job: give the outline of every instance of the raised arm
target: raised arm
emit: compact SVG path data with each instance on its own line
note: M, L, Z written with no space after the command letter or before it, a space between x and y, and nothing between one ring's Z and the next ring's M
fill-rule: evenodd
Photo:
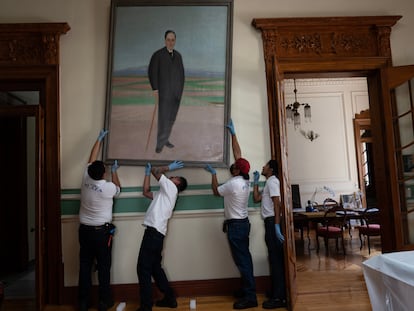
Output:
M230 119L229 125L225 126L229 129L231 136L232 144L232 148L235 161L236 160L240 158L241 158L241 150L235 131L232 119Z
M118 176L117 171L119 167L117 159L116 161L115 159L114 163L111 168L112 177L112 181L116 186L121 187L121 184Z
M183 168L184 167L184 163L182 161L178 161L176 160L172 162L167 166L165 166L153 167L151 170L152 175L158 180L161 178L161 175L168 171L172 171Z
M261 202L262 198L261 192L259 191L259 187L258 185L260 174L258 171L254 171L253 176L254 176L253 187L253 200L256 204L257 203Z
M211 187L212 187L213 194L217 196L221 196L220 195L218 191L218 182L217 178L216 171L211 165L207 164L205 167L205 170L211 173L212 177Z
M150 188L150 180L151 170L152 168L150 163L147 163L146 167L145 168L145 175L143 185L143 195L148 198L152 200L153 198L153 194Z
M102 129L99 134L97 139L92 148L88 162L89 163L91 163L97 160L99 150L100 150L101 143L105 136L107 135L108 131L109 130Z

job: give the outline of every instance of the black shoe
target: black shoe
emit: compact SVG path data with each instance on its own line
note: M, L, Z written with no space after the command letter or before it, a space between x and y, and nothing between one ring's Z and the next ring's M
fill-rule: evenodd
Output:
M175 146L171 143L169 141L164 145L169 148L174 148Z
M282 299L275 298L271 299L270 299L263 302L262 307L265 309L273 309L287 307L287 305L286 300Z
M106 311L114 306L114 304L115 304L113 300L112 299L105 302L106 301L100 301L98 305L98 311Z
M135 311L152 311L152 308L150 307L140 306L142 307L140 307Z
M162 151L163 147L157 147L155 151L157 152L155 153L160 153Z
M80 302L79 305L78 310L81 311L88 311L88 303L84 302Z
M244 298L237 301L233 304L233 309L244 309L256 307L258 306L257 300L254 301L248 300L245 298Z
M98 309L98 311L106 311L108 310L108 306L103 302L99 302Z
M244 290L241 288L237 290L233 293L233 297L239 299L244 298L245 296Z
M164 297L163 299L156 301L155 305L159 307L173 308L177 308L177 302L175 298L170 298Z

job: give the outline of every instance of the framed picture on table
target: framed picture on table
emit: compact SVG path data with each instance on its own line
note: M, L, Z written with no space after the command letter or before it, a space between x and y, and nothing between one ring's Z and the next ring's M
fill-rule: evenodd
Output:
M207 162L221 168L227 166L229 161L229 135L226 125L229 120L230 104L233 0L208 1L174 1L112 0L111 8L105 126L109 131L104 144L104 162L110 162L116 159L123 165L143 165L150 161L154 163L166 163L177 159L185 162L187 166L204 166Z

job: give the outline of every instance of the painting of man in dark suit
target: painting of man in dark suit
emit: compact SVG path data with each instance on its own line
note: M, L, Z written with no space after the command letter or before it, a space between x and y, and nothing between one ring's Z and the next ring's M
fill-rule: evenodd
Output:
M232 36L232 0L217 1L217 5L206 5L196 0L189 0L181 2L163 0L163 5L155 4L150 6L148 1L140 0L129 1L113 0L112 4L108 75L107 102L105 125L110 131L104 147L103 161L119 160L122 165L144 165L148 162L160 164L177 159L184 161L190 166L204 166L206 162L224 165L228 160L228 142L225 124L230 112Z
M168 29L165 33L165 46L154 53L151 58L148 69L148 77L158 105L158 128L156 149L156 153L160 153L164 147L173 148L174 146L169 140L170 135L179 109L181 98L183 92L185 76L183 63L181 54L174 49L176 38L175 32Z

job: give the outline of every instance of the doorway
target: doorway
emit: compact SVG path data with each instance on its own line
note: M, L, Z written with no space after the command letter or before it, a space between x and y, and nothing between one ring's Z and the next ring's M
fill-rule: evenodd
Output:
M60 130L59 75L60 35L67 33L71 29L67 23L14 23L0 25L0 33L3 41L8 43L8 48L0 49L0 92L12 93L17 92L38 92L38 99L36 104L24 104L17 100L7 100L13 104L0 105L0 118L18 118L25 119L28 127L27 117L36 124L33 132L35 144L35 163L32 170L28 175L34 177L35 190L32 194L34 198L27 196L27 202L35 201L34 206L27 208L36 215L27 215L24 228L20 233L24 236L33 234L35 243L29 242L30 238L26 236L29 247L17 247L21 252L34 253L36 304L34 310L42 310L46 304L58 304L62 303L63 281L63 268L61 238L60 181ZM2 167L11 166L12 172L14 158L7 163L1 163ZM1 148L0 154L8 155L8 151ZM27 221L34 218L34 226ZM33 183L26 178L27 185ZM26 138L28 144L30 139L28 134ZM20 258L30 258L25 255Z
M19 300L30 306L36 307L36 252L36 219L39 210L36 200L37 195L36 156L39 152L36 137L37 130L36 126L37 122L39 95L39 91L19 92L0 92L0 106L5 107L10 107L10 116L0 115L0 162L4 164L2 168L3 173L7 178L0 179L0 193L2 200L0 207L0 246L2 250L0 258L0 279L3 288L5 304L12 300ZM20 107L31 105L23 110Z
M292 310L297 297L296 282L296 257L294 247L294 232L290 185L287 162L286 120L285 103L283 98L284 86L283 80L287 78L308 77L367 77L372 127L372 132L375 143L374 159L377 171L376 180L376 188L381 211L381 228L392 233L382 240L383 251L391 250L396 239L390 219L386 217L392 205L393 193L390 185L385 182L389 173L391 157L387 157L391 152L387 143L386 132L382 124L388 122L386 108L390 100L389 91L384 89L387 77L384 68L392 65L390 41L391 28L402 16L354 16L350 17L288 18L253 19L252 25L262 33L269 114L270 138L272 157L278 161L281 174L281 188L282 202L285 208L285 229L287 240L285 248L287 285L289 292L289 305Z

